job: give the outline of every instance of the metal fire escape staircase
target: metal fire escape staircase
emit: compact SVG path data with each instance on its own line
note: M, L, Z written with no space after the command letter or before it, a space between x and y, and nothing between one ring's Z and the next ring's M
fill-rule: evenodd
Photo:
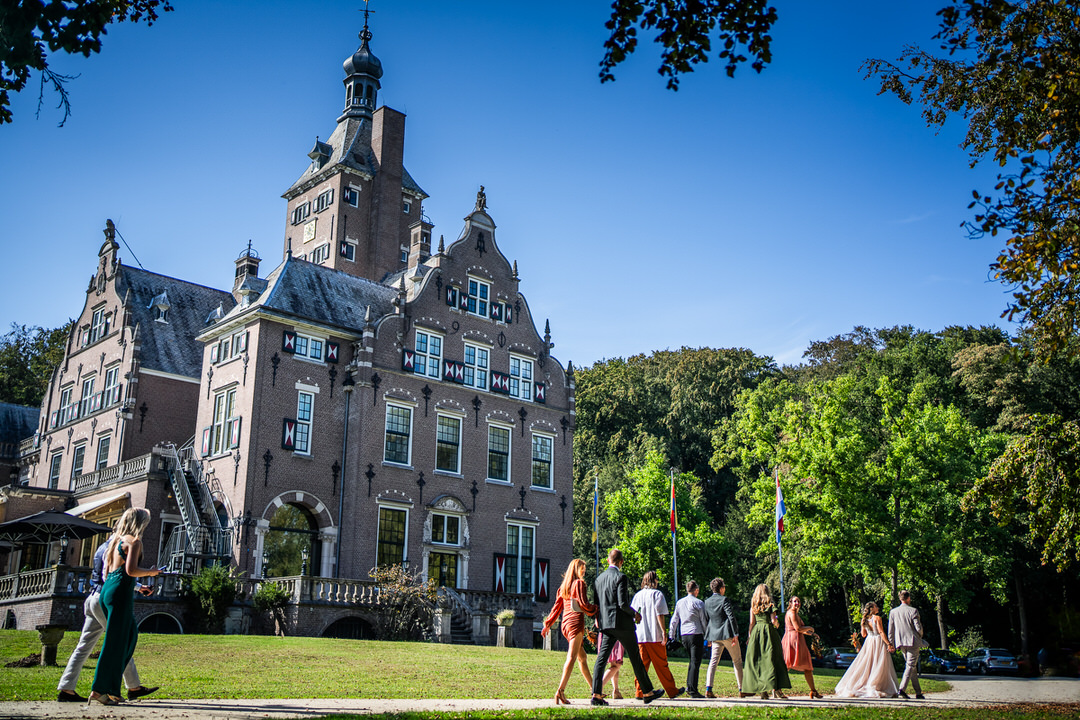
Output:
M159 560L168 565L168 572L195 574L203 567L219 563L228 565L232 559L232 535L230 529L223 525L215 508L209 484L202 472L201 463L194 457L194 437L178 450L171 442L161 446L171 487L182 519L182 524L174 529L168 541L164 556Z

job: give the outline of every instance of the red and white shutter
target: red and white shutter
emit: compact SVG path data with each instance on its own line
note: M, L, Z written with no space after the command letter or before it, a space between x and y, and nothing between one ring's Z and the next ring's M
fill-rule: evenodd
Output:
M212 427L207 427L203 429L201 449L201 455L204 457L210 454Z
M548 559L537 558L537 599L541 602L546 602L549 598L549 569L550 563Z
M326 348L326 361L332 363L336 363L339 361L340 347L340 343L328 342Z
M534 393L534 400L538 403L546 403L546 385L537 381L534 385L535 390Z
M495 553L494 558L494 582L493 584L495 592L505 592L506 582L506 561L507 557L505 554Z
M296 333L288 331L284 331L283 336L283 343L282 348L284 352L295 353L296 351Z
M283 449L290 450L295 450L295 437L296 421L293 419L284 419L283 421L282 440L281 445Z

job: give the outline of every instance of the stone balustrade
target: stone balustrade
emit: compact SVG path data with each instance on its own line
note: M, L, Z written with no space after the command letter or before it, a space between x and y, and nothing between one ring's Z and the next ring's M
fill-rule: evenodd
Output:
M143 478L152 472L161 470L160 453L152 452L93 472L80 475L74 480L74 490L77 494L96 490L112 484L123 482L129 479Z

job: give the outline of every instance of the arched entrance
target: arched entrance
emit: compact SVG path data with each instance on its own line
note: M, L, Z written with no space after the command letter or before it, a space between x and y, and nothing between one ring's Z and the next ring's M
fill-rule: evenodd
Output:
M317 519L305 508L297 504L283 504L274 512L269 521L270 526L266 534L263 549L263 558L266 568L266 577L284 577L300 575L306 550L308 575L317 575L322 564L322 543L318 541L319 534Z
M323 637L329 638L350 639L372 639L375 637L374 632L369 622L359 617L346 617L338 620L331 624L323 633Z
M182 628L179 622L172 615L165 613L154 613L143 620L138 627L140 633L175 634L183 634Z

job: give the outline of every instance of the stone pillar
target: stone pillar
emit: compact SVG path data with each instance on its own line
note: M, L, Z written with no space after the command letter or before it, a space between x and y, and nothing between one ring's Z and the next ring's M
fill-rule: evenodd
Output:
M269 529L269 521L260 518L257 522L255 530L256 544L254 554L254 566L255 570L253 576L257 578L263 578L262 571L265 537Z
M497 638L496 647L514 647L513 629L512 626L506 625L498 625L497 630Z
M62 639L67 628L65 625L44 624L35 626L42 644L40 666L57 666L57 648L59 643Z
M452 619L451 611L447 608L436 608L434 616L434 625L436 637L440 643L452 643L452 633L451 629Z
M472 639L475 645L490 645L490 635L489 631L490 623L490 616L485 613L475 613L472 617Z

